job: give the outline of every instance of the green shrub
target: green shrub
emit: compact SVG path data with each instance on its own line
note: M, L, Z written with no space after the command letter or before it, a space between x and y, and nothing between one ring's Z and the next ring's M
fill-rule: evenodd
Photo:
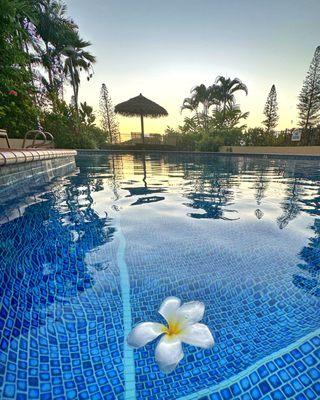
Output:
M243 135L243 139L245 143L245 145L250 146L268 146L274 145L276 140L273 134L272 133L268 133L264 130L266 129L255 127L257 128L249 128Z
M32 77L28 67L29 56L25 52L23 46L21 46L22 39L26 38L26 32L21 28L20 19L17 15L21 13L26 4L16 1L4 0L0 2L0 103L0 129L6 129L10 137L23 137L28 130L36 128L38 111L35 104L34 90L32 83Z
M47 112L43 114L43 119L42 124L45 130L50 132L54 137L55 147L59 148L94 149L103 148L107 140L107 134L102 130L91 123L89 124L78 118L74 109L63 102L60 102L57 106L56 112Z

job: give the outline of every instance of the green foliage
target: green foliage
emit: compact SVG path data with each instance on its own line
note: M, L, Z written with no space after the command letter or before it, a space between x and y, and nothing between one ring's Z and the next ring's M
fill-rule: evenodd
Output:
M197 125L197 129L202 128L208 136L211 131L217 128L222 129L231 129L237 126L242 120L247 118L249 114L248 112L242 113L240 109L236 104L235 93L239 91L244 91L247 95L248 91L246 85L241 82L238 78L232 79L223 76L219 76L213 85L207 87L203 84L198 85L191 90L191 97L184 99L181 110L189 110L195 113L195 120ZM212 110L212 116L208 115L211 108ZM202 108L199 112L199 105L202 104ZM245 124L240 127L245 129ZM188 127L183 128L188 130Z
M105 132L91 123L88 123L87 114L84 120L82 117L78 117L75 108L69 106L64 102L58 102L55 112L49 111L43 113L43 117L42 124L45 130L54 133L55 146L59 148L82 148L95 149L104 147L107 138Z
M66 5L60 0L43 0L39 1L21 0L0 0L0 128L6 128L10 137L23 137L28 130L37 128L40 115L45 129L54 135L56 146L69 148L76 147L95 148L103 146L106 140L105 133L94 125L95 117L92 109L85 101L78 110L78 99L81 71L86 72L88 80L92 75L92 64L95 60L94 56L89 53L87 49L90 43L81 39L77 26L70 18L66 17ZM74 93L74 108L67 105L61 100L64 82L69 82L72 86Z
M115 114L114 109L109 91L106 84L102 84L100 92L99 106L100 110L100 114L102 121L102 125L103 129L107 132L109 141L112 144L117 144L120 140L119 127L117 119Z
M258 127L256 128L250 128L243 134L243 138L245 145L252 146L260 146L275 145L275 137L270 133L266 133L266 131L262 128Z
M234 127L232 128L227 128L219 130L216 131L216 136L220 136L223 141L223 145L228 146L239 145L242 143L243 137L243 128Z
M213 114L213 116L210 122L210 123L213 127L223 129L223 128L228 129L232 129L238 126L238 128L242 129L246 128L246 125L244 124L239 127L238 125L240 124L242 119L247 119L249 115L249 112L242 113L240 109L235 107L233 108L227 107L225 111L221 110L216 110Z
M95 57L89 53L86 49L86 47L90 46L90 42L85 41L81 39L77 34L74 39L70 43L70 44L63 49L62 54L65 58L63 71L72 86L74 94L73 99L76 110L78 113L78 102L80 79L80 75L81 71L87 72L87 79L89 80L92 76L92 65L95 61Z
M183 127L181 126L176 130L172 128L168 127L167 127L164 139L165 144L166 143L176 143L176 149L178 150L191 151L195 151L196 149L196 143L199 139L200 138L199 134L191 132L182 132L181 128Z
M200 115L189 118L185 118L183 125L179 126L177 130L167 127L166 134L168 138L172 137L176 139L178 149L192 151L218 151L220 146L227 145L225 146L238 145L241 143L243 136L243 127L218 127L215 123L214 118L208 118L208 127L205 127L203 122L204 116L198 116Z
M95 116L93 112L93 108L90 106L85 102L84 103L80 103L79 116L80 120L85 126L90 127L94 125L95 117Z
M0 128L7 129L9 136L22 137L26 131L34 127L36 123L37 113L38 113L34 103L34 94L30 72L28 68L29 59L23 48L22 43L25 33L20 24L19 19L29 9L24 1L0 0L0 94Z
M224 113L228 108L233 109L236 103L235 94L236 92L243 91L247 96L248 92L248 88L240 79L236 78L232 79L227 77L220 76L216 78L216 83L212 86L212 90L216 93L216 97L219 102L218 108Z
M315 51L312 61L301 91L299 96L298 111L299 109L300 126L304 128L305 132L309 127L313 127L320 123L320 46L318 46Z
M46 95L54 109L56 98L61 98L64 82L70 83L74 92L73 100L75 107L78 113L78 100L81 71L87 72L87 79L92 78L92 65L95 61L95 57L86 49L90 46L90 42L83 40L80 36L78 27L73 20L66 16L67 7L62 0L40 0L32 3L36 18L32 22L27 17L29 33L29 41L30 46L33 50L33 66L36 70L39 65L44 68L47 74L43 74L42 68L38 69L37 73L42 75L41 80Z
M275 85L272 85L271 89L267 98L267 99L264 110L265 119L262 123L266 126L266 130L268 134L277 126L278 118L279 120L278 111L277 94L276 90Z
M219 151L219 148L224 145L228 146L240 144L243 136L243 129L247 126L240 123L248 117L249 113L242 113L239 107L235 102L235 94L238 90L247 93L247 87L238 79L225 78L220 76L212 86L207 87L203 84L195 87L191 90L191 97L184 99L182 107L182 111L186 109L194 112L193 116L184 120L184 124L180 126L175 130L168 128L166 132L169 142L170 137L175 137L177 144L177 148L182 150L203 151ZM208 114L211 107L212 109L212 115ZM202 109L198 110L201 103Z

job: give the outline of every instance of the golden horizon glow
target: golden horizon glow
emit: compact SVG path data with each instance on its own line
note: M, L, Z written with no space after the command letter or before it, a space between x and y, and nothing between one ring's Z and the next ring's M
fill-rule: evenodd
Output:
M201 5L191 0L179 0L159 2L134 2L127 0L93 0L90 9L90 18L88 18L88 3L84 0L66 0L69 12L79 24L82 35L92 43L90 50L97 58L92 79L88 83L83 77L80 89L80 101L86 101L98 111L100 87L103 82L107 85L114 105L136 96L140 93L164 107L169 113L169 117L156 119L145 118L145 133L164 133L167 126L177 128L189 112L179 113L184 98L190 96L190 89L199 84L211 85L218 75L241 79L248 86L249 96L241 94L236 96L243 112L249 111L249 117L246 122L248 127L261 126L264 106L271 87L275 83L279 105L279 122L276 130L297 127L297 108L298 96L315 50L319 44L320 28L318 18L320 11L320 0L310 0L307 4L290 0L280 0L270 3L250 0L222 2L217 0L202 0ZM119 117L120 133L140 132L140 119Z

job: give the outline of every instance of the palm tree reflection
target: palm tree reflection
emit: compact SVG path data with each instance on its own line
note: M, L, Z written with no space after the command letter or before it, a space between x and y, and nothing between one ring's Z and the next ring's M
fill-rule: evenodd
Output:
M185 176L185 180L190 179L190 184L187 188L188 191L190 185L192 191L186 193L185 196L189 201L183 205L204 212L198 213L192 212L187 214L189 217L197 219L212 219L235 220L240 218L226 215L237 214L237 210L227 209L226 207L234 204L234 195L233 186L237 184L233 179L235 173L238 165L229 159L216 159L214 163L209 164L205 158L200 164L190 165L186 165Z

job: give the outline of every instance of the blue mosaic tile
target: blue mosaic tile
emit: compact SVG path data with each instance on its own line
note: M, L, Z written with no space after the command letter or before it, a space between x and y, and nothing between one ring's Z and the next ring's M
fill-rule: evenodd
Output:
M153 399L220 399L320 399L319 369L320 345L319 287L320 261L319 160L162 154L143 155L138 153L130 155L98 153L77 158L78 171L61 178L42 171L43 164L34 165L33 175L41 173L32 185L16 185L16 192L1 187L0 210L0 399ZM135 351L126 348L125 336L134 324L143 321L162 321L156 310L167 295L176 295L184 301L201 300L207 305L204 321L213 332L216 344L213 349L204 350L184 345L185 357L173 373L167 376L160 372L154 358L155 342Z

